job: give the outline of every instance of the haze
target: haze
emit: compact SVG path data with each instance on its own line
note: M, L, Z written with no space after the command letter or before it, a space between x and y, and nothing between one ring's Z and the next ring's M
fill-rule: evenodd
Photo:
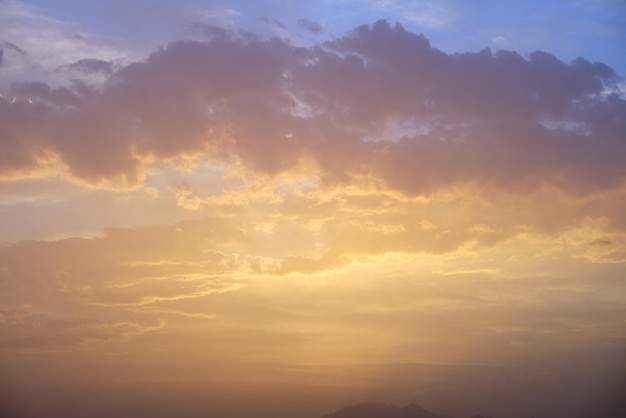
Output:
M498 418L599 416L624 393L626 370L626 104L624 93L626 8L618 1L467 2L455 1L351 1L289 2L153 1L98 2L0 0L0 413L8 417L273 417L316 418L359 402L410 403L457 418L480 415Z

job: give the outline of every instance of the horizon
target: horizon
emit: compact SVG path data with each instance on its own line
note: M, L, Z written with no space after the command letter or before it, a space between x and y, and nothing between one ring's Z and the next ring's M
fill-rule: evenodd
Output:
M501 2L482 0L471 6L461 0L387 1L322 0L316 5L286 1L131 0L124 2L60 0L0 0L0 412L11 418L133 417L320 418L351 405L373 402L403 407L412 403L441 416L511 418L608 418L618 410L626 379L626 5L613 0Z

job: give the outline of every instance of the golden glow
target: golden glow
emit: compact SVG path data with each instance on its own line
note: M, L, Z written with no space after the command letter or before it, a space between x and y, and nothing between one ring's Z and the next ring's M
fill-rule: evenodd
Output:
M17 83L14 88L32 92L29 101L0 99L0 381L21 408L35 403L34 416L43 416L48 407L60 411L69 392L89 406L110 388L114 401L142 406L145 417L162 405L183 405L203 416L220 416L220 408L232 408L225 417L251 416L259 402L266 416L319 417L338 406L367 400L423 403L442 413L455 413L502 398L501 412L522 403L545 407L544 393L561 386L581 407L599 400L598 389L620 378L623 370L626 233L623 126L624 98L604 94L603 86L615 82L604 67L582 60L568 65L543 52L525 58L500 51L451 55L432 49L425 38L382 21L318 47L297 47L284 40L242 37L226 31L215 40L171 43L138 63L120 65L100 88L77 83L57 90L43 83ZM538 121L563 115L550 130ZM567 129L569 123L585 125L584 135Z

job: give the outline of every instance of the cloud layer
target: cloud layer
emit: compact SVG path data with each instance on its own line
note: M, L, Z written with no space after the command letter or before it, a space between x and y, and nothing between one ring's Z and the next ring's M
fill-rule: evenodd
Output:
M73 86L52 88L39 82L15 83L10 97L1 98L0 117L2 121L0 175L6 178L49 174L50 167L61 168L74 179L93 185L136 186L144 180L146 169L164 161L186 159L237 160L258 172L272 174L294 170L307 161L328 182L344 182L354 175L370 175L406 195L422 195L461 184L474 183L518 191L549 185L576 196L613 188L623 183L626 147L624 143L626 104L618 92L616 75L610 67L579 58L568 64L545 52L535 52L525 58L514 52L484 50L476 53L448 54L431 47L426 38L380 20L372 26L360 26L347 36L309 47L298 47L276 37L268 40L221 31L206 41L177 41L162 48L143 61L124 66L113 72L99 90L77 81ZM84 59L71 67L86 71L112 72L110 63Z

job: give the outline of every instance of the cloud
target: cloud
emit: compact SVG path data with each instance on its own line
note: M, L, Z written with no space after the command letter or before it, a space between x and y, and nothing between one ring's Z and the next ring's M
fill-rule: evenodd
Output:
M67 66L68 69L73 70L79 71L85 74L103 73L108 75L112 73L112 69L113 67L111 62L95 59L81 59Z
M310 32L315 35L319 35L319 34L323 33L323 28L320 24L305 18L302 18L297 21L298 26Z
M176 187L176 197L177 205L186 209L194 210L198 210L202 204L202 200L193 194L193 188L187 183L183 183Z
M50 84L55 87L69 83L77 77L71 72L58 70L70 64L82 60L95 60L113 61L122 60L132 56L133 42L111 34L100 35L79 24L61 20L45 15L45 8L27 4L25 2L12 0L0 2L0 25L3 29L0 44L5 51L3 71L0 75L0 90L6 94L13 82L29 82L34 80ZM101 80L81 74L80 78L88 78L90 82ZM59 10L64 6L59 5Z
M283 29L281 30L287 29L285 25L281 22L278 20L274 18L270 18L266 16L263 16L259 18L259 22L260 21L266 24L274 27L278 29Z
M22 241L0 248L0 287L3 295L0 299L4 306L13 306L26 303L58 310L64 302L74 306L96 305L101 306L143 306L163 302L204 297L213 294L237 289L240 285L228 276L239 269L238 255L227 252L229 243L243 239L241 232L227 225L224 221L216 222L206 220L181 222L171 225L159 225L128 229L108 229L105 236L91 239L74 238L57 241Z
M10 42L4 41L2 41L3 49L7 49L11 51L13 53L19 55L25 55L26 53L25 51L18 46Z
M522 258L544 252L557 252L562 259L579 258L599 263L621 263L623 259L623 238L626 231L626 219L619 208L626 192L625 187L580 197L568 195L555 188L543 188L518 191L467 185L447 191L440 191L427 197L409 196L387 188L376 178L349 178L350 185L320 186L318 178L305 181L281 178L272 180L262 178L254 180L246 179L243 184L235 182L216 192L201 191L204 182L195 180L193 188L189 183L181 183L175 190L178 205L195 213L213 213L217 211L246 231L247 241L239 247L238 254L253 275L309 275L332 274L361 265L377 265L395 259L472 258L510 248L505 258L524 248L532 248L531 253L517 254ZM494 265L450 266L435 268L445 272L494 271Z
M104 237L53 242L20 242L0 249L5 285L18 301L28 302L28 289L37 288L42 277L48 277L40 294L71 295L76 300L104 307L145 307L236 290L241 285L227 277L237 271L256 276L333 274L358 265L376 265L391 257L440 255L451 257L494 252L497 246L516 248L538 241L537 251L557 252L564 239L572 244L566 256L603 264L623 262L626 219L619 209L624 193L624 99L606 89L615 87L611 68L579 58L568 65L541 51L524 58L511 51L446 54L431 47L428 39L382 21L316 47L297 47L278 39L265 40L223 32L206 42L182 41L166 45L144 60L112 70L107 83L100 89L80 83L54 88L42 82L16 83L12 89L18 100L0 99L0 116L4 121L0 169L7 178L47 175L60 167L68 178L97 187L135 187L141 184L147 170L159 172L163 163L215 161L248 174L218 191L205 192L199 180L178 180L170 195L179 207L200 213L218 211L225 217L217 221L107 230ZM475 264L432 268L450 273L494 271L491 265ZM215 233L223 242L238 242L238 249L212 244ZM110 67L101 61L88 61L87 66ZM46 254L59 254L53 263ZM237 212L237 224L229 223ZM604 223L583 220L606 219Z
M53 241L21 241L0 247L0 327L0 349L14 350L60 348L76 346L95 341L126 341L140 334L160 330L171 320L205 320L215 318L210 306L206 305L207 298L241 289L245 286L235 274L245 271L238 254L230 245L245 240L243 232L231 226L226 219L185 221L169 225L156 225L133 228L108 229L103 236L88 239L75 238Z
M48 315L44 316L22 311L5 311L0 313L0 322L3 326L2 338L0 336L0 349L51 349L69 347L92 342L113 340L124 341L140 334L160 329L164 326L164 322L154 319L137 319L121 321L84 320L68 319L59 319Z
M328 272L349 264L349 259L333 251L329 251L317 259L316 258L300 256L288 256L283 259L278 261L270 260L265 260L260 257L252 257L248 258L248 264L252 273L260 274L279 275L289 275L291 274L304 275Z
M616 187L625 179L622 164L626 152L623 142L625 103L619 94L605 94L608 88L615 88L615 74L608 66L579 58L567 64L544 52L534 52L526 59L511 51L446 54L432 47L426 38L380 21L371 26L360 26L347 36L312 47L297 47L278 39L235 38L226 33L207 42L181 41L169 44L143 60L115 70L101 91L79 84L54 89L39 83L16 83L12 92L30 97L33 104L13 103L5 97L0 104L3 154L13 156L0 162L0 176L31 175L53 161L74 179L98 186L131 187L142 182L148 165L181 158L206 158L227 161L234 157L255 171L272 175L296 169L306 159L313 161L326 182L345 182L350 176L367 174L381 179L390 187L408 195L422 195L461 184L483 184L519 192L547 184L572 194L584 194ZM390 136L390 127L397 122L413 128L399 138ZM104 68L101 61L79 61L81 66Z

